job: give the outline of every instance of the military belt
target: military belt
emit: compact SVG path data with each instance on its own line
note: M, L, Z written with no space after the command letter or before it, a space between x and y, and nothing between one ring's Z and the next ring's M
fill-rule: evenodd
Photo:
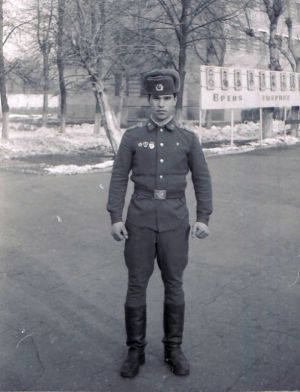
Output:
M135 188L134 192L135 194L144 196L160 200L171 199L175 199L182 198L186 195L184 191L177 191L165 190L157 189L151 190L144 188L137 187L139 188Z

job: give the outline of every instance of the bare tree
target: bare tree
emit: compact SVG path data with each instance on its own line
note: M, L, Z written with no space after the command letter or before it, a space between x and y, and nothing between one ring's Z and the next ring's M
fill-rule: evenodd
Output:
M60 131L63 132L65 131L66 123L67 98L67 93L65 80L64 73L64 41L65 17L66 5L65 0L58 0L58 8L57 31L57 64L59 80L60 98L60 106L59 110L60 122Z
M54 0L36 0L36 28L37 40L39 47L43 60L43 106L42 119L43 125L46 125L48 120L48 100L50 81L49 69L50 67L49 61L50 55L51 50L53 46L53 27L54 5Z
M208 38L207 33L207 29L211 26L219 22L229 20L237 16L242 9L248 2L247 0L221 2L217 0L154 0L151 9L139 16L136 12L131 11L131 15L139 17L146 23L152 25L156 32L153 38L156 44L156 52L160 57L164 56L169 61L165 61L166 65L174 67L179 72L181 80L181 87L178 95L177 106L178 117L182 118L183 96L186 75L187 57L188 49L194 50L197 43L203 41Z
M251 24L250 18L248 16L248 8L245 8L247 24L244 31L247 35L264 43L269 52L269 69L277 71L283 70L280 63L280 53L283 53L282 46L282 39L277 33L278 23L284 12L285 3L284 0L257 0L257 1L249 4L250 8L263 6L269 22L268 31L268 37L264 39L258 36ZM263 108L263 115L262 123L263 129L263 137L266 138L271 137L273 132L273 118L274 108Z
M7 98L6 87L6 76L4 56L3 48L4 44L3 29L4 25L3 10L3 0L0 0L0 85L2 116L2 138L7 139L9 131L9 107Z
M295 66L294 67L294 71L299 72L300 72L300 47L299 40L295 40L293 37L293 21L291 17L287 17L285 21L288 29L288 47L291 54L293 58ZM292 119L297 121L299 118L299 111L300 107L298 106L294 106L296 107L292 107L291 113L292 115ZM296 124L292 124L292 131L291 133L296 136L297 136L298 132L299 124L295 123Z
M119 124L121 120L122 110L125 96L129 94L130 84L133 80L139 79L142 74L158 61L164 66L166 57L163 53L157 53L155 49L155 40L154 42L155 31L150 27L144 24L141 18L143 12L142 1L138 1L133 5L138 17L134 17L130 14L125 16L118 16L119 26L118 30L114 32L114 57L112 69L116 82L115 89L115 93L119 98L119 104L117 113Z
M96 103L95 124L95 132L99 134L100 122L100 112L102 116L103 125L111 145L114 152L116 152L121 138L121 132L115 115L111 109L104 89L105 83L109 75L111 75L113 63L113 37L111 33L114 25L115 5L104 1L97 3L91 0L85 1L81 0L77 0L69 10L69 16L72 21L70 25L71 42L74 54L74 60L78 62L86 71L94 93Z
M221 20L214 23L208 26L205 34L202 34L203 40L194 43L194 51L202 64L209 65L214 65L223 66L225 59L227 43L230 39L226 31L226 27L225 23ZM213 110L206 110L203 114L203 123L206 127L210 127L212 122L212 118Z
M269 69L277 71L283 70L280 64L280 53L279 48L280 44L278 42L277 35L277 31L278 23L279 19L283 13L284 9L284 4L283 0L263 0L263 1L269 21L269 38L268 43L270 60ZM264 108L263 113L263 124L264 138L271 137L273 132L273 118L274 108Z
M24 63L21 59L14 56L10 56L6 59L4 55L4 50L6 46L13 38L17 34L21 35L32 22L33 18L24 13L23 12L24 8L22 4L18 3L17 5L7 0L1 0L0 7L0 85L1 95L2 117L2 138L9 138L9 110L10 112L6 91L6 82L9 78L13 79L16 75L24 80L24 77L30 80L30 75L25 76L22 71ZM13 48L17 48L17 46L14 42ZM23 53L24 51L24 47L22 47Z
M299 40L295 40L293 36L293 21L291 17L287 17L285 21L288 31L288 45L289 51L290 51L293 58L294 62L295 65L292 67L294 71L299 72L300 72L300 45Z
M282 70L279 59L280 55L278 39L277 31L279 19L284 11L284 4L283 0L262 0L269 20L269 35L268 44L270 56L270 60L269 69L274 70Z

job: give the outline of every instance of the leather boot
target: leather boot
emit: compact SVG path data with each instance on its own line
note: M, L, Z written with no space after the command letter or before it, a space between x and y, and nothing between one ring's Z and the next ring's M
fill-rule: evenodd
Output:
M139 367L145 363L145 347L146 343L145 339L146 331L146 306L133 307L129 307L125 305L125 321L126 327L127 339L126 343L129 348L127 357L123 363L120 372L120 376L127 378L132 378L136 376L139 371Z
M189 364L187 359L183 353L181 348L183 332L184 320L184 314L185 306L184 304L180 305L164 304L164 337L163 341L164 345L164 358L165 362L169 365L170 370L176 375L182 376L189 375L190 371Z

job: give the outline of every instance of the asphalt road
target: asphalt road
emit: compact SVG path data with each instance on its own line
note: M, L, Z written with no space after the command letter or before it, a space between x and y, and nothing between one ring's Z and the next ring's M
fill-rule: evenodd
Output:
M0 390L70 390L114 392L169 392L293 390L300 390L300 180L300 145L288 148L259 150L241 155L208 158L213 181L215 211L210 222L211 236L204 240L191 240L189 264L185 274L185 282L187 307L184 349L191 363L191 376L179 378L170 373L162 359L162 308L163 288L157 268L150 282L148 293L148 341L146 362L137 378L130 380L120 379L118 371L126 351L124 331L123 308L126 285L126 269L122 258L123 243L114 242L110 235L110 224L105 208L110 173L69 176L32 175L0 170L0 380ZM192 189L189 182L188 201L193 221L195 205Z

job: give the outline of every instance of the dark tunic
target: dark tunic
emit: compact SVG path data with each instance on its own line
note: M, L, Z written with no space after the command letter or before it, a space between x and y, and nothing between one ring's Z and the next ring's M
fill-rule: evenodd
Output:
M139 227L146 227L159 232L173 229L188 221L188 212L184 192L186 185L186 175L191 171L197 205L196 210L196 220L207 224L212 210L212 190L210 176L205 158L197 135L172 121L161 127L150 120L145 124L126 130L122 138L114 164L111 178L107 208L110 214L112 223L123 221L122 215L125 201L129 173L132 172L131 179L136 186L128 209L127 221ZM165 190L167 195L165 200L154 199L151 195L154 190ZM178 197L174 196L178 192Z

